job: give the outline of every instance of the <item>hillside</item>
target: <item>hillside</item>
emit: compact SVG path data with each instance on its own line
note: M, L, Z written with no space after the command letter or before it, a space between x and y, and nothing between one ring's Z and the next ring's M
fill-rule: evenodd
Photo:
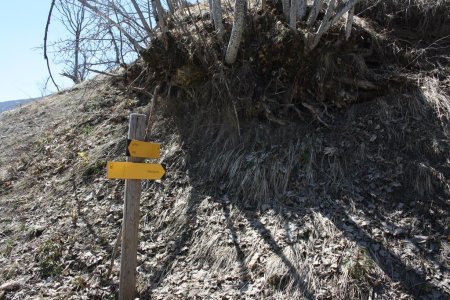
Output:
M264 27L260 35L247 31L239 62L232 68L213 61L216 47L209 25L198 23L209 52L171 31L159 37L138 62L115 73L113 77L99 76L70 90L46 97L42 101L0 114L0 299L112 299L117 296L119 263L117 256L109 278L110 260L122 220L123 180L106 180L106 161L124 161L128 115L135 112L154 115L154 121L149 139L162 144L161 161L168 171L163 181L143 182L137 271L137 298L147 299L448 299L450 294L450 159L449 117L450 113L450 74L447 44L430 48L433 41L404 30L384 32L375 19L363 16L356 18L355 35L347 47L331 33L311 61L297 55L294 60L284 59L302 47L296 35L280 22L274 27L268 26L277 16L275 11L255 18L251 28Z

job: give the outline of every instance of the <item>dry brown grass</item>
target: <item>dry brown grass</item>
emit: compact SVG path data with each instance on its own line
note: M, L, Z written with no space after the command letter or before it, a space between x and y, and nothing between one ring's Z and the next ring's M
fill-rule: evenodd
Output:
M317 298L334 296L340 299L366 297L370 289L367 285L367 276L380 271L363 250L354 244L343 239L342 233L335 227L331 221L318 212L312 212L313 223L306 228L297 220L271 215L270 211L260 217L259 221L249 218L233 206L229 211L220 209L221 205L214 205L214 199L205 199L199 206L198 218L207 220L204 227L197 229L187 255L189 263L201 269L207 269L209 274L222 280L240 280L254 284L258 281L258 287L262 290L271 291L272 299L303 299L313 290ZM168 283L171 276L167 274ZM224 233L223 227L228 228Z
M229 149L225 148L219 148L211 157L211 161L210 176L217 180L219 177L225 184L224 189L228 189L236 191L240 194L244 202L261 204L269 202L274 197L280 197L286 193L286 188L290 180L290 175L293 169L297 167L302 161L300 149L300 143L294 141L285 149L281 149L275 145L268 152L266 149L258 151L256 145L245 147L251 143L255 143L251 139L251 134L245 136L248 140L241 143L242 146Z
M364 15L368 15L382 22L382 24L390 27L399 23L405 25L412 26L419 32L431 34L441 34L444 32L448 32L448 25L450 21L450 2L446 0L382 0L369 0L360 5L360 9Z
M449 94L450 90L444 90L443 82L435 77L425 77L420 79L419 79L418 83L420 87L423 96L422 96L426 106L428 106L432 108L438 119L443 120L449 120L450 114L450 102L448 101L450 96Z

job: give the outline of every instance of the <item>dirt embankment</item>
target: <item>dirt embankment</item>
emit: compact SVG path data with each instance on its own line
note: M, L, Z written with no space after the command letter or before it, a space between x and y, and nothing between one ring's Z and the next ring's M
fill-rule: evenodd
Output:
M201 113L188 114L188 105L176 103L177 113L173 112L173 104L161 105L152 139L161 142L169 176L164 182L145 183L141 206L140 243L138 257L138 290L141 298L234 298L364 298L371 294L390 298L411 297L415 295L443 297L449 291L448 264L448 211L449 141L446 126L437 116L433 81L419 94L397 94L367 102L334 114L334 121L328 125L290 123L286 126L250 123L240 125L241 136L230 139L226 130ZM93 82L89 88L81 87L3 115L0 120L0 128L6 136L1 142L1 280L7 299L23 299L36 297L71 298L109 298L117 292L118 259L111 279L107 278L110 256L122 215L122 182L105 180L105 160L122 160L128 112L149 110L145 101L131 98L107 83Z

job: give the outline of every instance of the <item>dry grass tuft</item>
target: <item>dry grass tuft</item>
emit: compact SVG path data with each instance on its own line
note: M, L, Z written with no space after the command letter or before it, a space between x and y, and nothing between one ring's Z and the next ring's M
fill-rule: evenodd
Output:
M421 89L423 101L430 107L432 108L439 120L449 120L450 114L450 94L446 93L442 86L442 82L438 78L434 77L426 77L421 80Z
M437 187L446 187L445 178L442 173L427 164L423 162L416 165L412 165L412 169L409 172L414 189L420 195L431 195L435 191Z
M305 176L312 180L314 177L313 165L314 155L314 150L306 144L298 139L287 140L279 139L272 140L273 144L264 146L259 145L257 140L255 140L255 135L265 134L256 129L246 133L242 141L236 145L228 144L224 142L222 147L208 149L211 151L208 158L211 163L208 170L210 178L218 183L222 190L229 191L239 197L241 201L250 205L261 205L265 203L269 203L284 196L287 191L287 187L291 180L291 175L294 169L298 168L303 169ZM261 140L260 142L270 142L267 140Z
M379 21L384 25L391 27L393 25L403 24L415 28L420 32L430 34L442 34L442 32L448 32L448 27L450 20L450 2L446 0L370 0L363 3L360 8L364 15L370 16Z

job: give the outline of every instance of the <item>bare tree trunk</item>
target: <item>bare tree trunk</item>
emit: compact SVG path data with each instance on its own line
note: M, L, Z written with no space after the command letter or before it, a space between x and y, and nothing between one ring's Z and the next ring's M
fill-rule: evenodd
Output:
M74 60L73 74L73 78L72 79L74 82L76 84L80 82L79 74L79 68L80 68L79 64L80 44L80 36L81 32L77 30L75 38Z
M83 58L83 61L82 66L83 67L79 68L79 76L80 82L84 81L86 79L86 75L87 75L89 70L88 69L88 59L86 54L81 52L80 53Z
M285 18L287 22L289 22L290 12L290 0L282 0L283 13Z
M290 10L289 25L292 29L296 29L297 17L298 17L299 1L302 1L300 0L292 0Z
M220 39L222 39L225 32L224 27L222 21L223 20L222 13L221 0L211 0L212 4L212 14L215 27L215 28Z
M301 21L305 17L306 13L307 4L307 0L298 0L297 18Z
M318 35L322 35L325 31L326 25L327 24L330 22L333 12L334 13L336 5L336 1L338 0L328 0L326 13L325 14L322 21L321 22L316 34Z
M314 0L314 2L308 17L307 20L307 24L308 26L312 26L316 20L321 8L322 8L323 2L323 0Z
M235 0L234 15L233 25L229 42L226 52L225 57L225 61L229 64L233 64L236 60L239 47L242 37L244 22L245 0Z
M81 9L78 21L77 20L75 39L75 50L74 77L74 83L78 83L85 79L84 78L84 72L81 72L79 59L81 48L80 50L81 37L85 15L85 6L83 5L82 4ZM82 61L86 62L86 58Z
M162 32L165 32L166 27L165 24L165 13L160 0L154 0L158 17L159 22L159 26Z
M346 30L345 36L346 40L349 40L351 35L352 25L353 24L354 12L355 8L353 7L352 7L347 14L347 18L346 27L345 32Z
M327 30L332 26L346 13L351 9L358 3L362 1L363 0L349 0L348 2L341 6L336 9L339 10L335 15L331 21L329 26L328 26Z
M213 0L208 0L209 9L210 15L210 20L214 25L214 18L213 15L214 17L213 9L214 11L213 4ZM197 1L198 6L199 4L198 0Z
M320 39L327 29L327 25L330 21L332 14L333 12L334 14L336 4L336 0L329 0L327 4L327 9L324 17L320 24L320 25L312 40L312 44L308 47L311 49L313 48L319 43Z
M307 51L311 50L317 46L323 34L329 30L343 15L353 9L356 4L363 0L349 0L348 2L337 8L338 12L336 12L332 18L331 16L335 9L336 0L330 0L329 7L333 6L333 11L328 12L328 8L325 18L323 19L317 32L308 43L307 47Z

